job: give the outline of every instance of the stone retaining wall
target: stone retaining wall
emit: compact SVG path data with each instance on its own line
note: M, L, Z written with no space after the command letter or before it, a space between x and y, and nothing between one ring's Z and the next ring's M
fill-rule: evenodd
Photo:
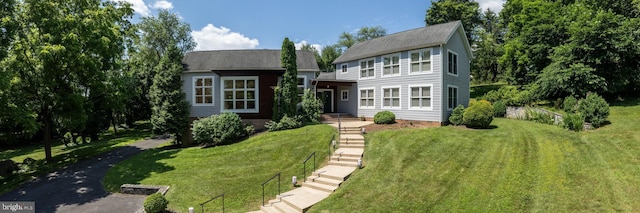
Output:
M122 184L121 187L120 192L124 194L150 195L156 193L166 194L169 188L169 186L160 186L146 185L126 184Z

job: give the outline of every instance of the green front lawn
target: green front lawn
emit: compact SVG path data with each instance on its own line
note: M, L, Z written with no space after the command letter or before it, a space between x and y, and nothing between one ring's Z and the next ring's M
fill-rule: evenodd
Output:
M150 125L149 123L138 124L135 128L127 130L119 130L117 135L114 135L112 130L109 131L102 135L102 139L94 142L66 147L60 140L53 141L52 150L53 160L48 163L44 162L45 156L43 144L33 145L8 149L0 151L0 159L11 159L18 163L29 157L37 160L36 164L31 169L24 173L15 174L9 178L4 178L0 177L0 194L7 192L33 178L46 173L51 172L63 167L113 149L130 144L151 136Z
M559 127L518 120L495 119L492 124L498 128L487 130L473 130L451 126L426 129L412 129L378 132L367 135L367 148L364 159L365 168L357 171L331 196L312 208L311 212L474 212L609 212L613 211L632 212L640 211L640 133L640 106L637 100L612 106L609 119L612 123L600 129L577 133L564 130Z
M326 160L328 155L329 142L335 132L334 128L326 125L311 125L299 129L265 133L255 136L236 144L207 148L196 147L180 149L166 149L160 148L146 151L122 162L109 170L103 182L106 189L110 191L118 191L121 184L167 185L171 187L167 195L170 209L180 212L186 212L189 206L200 210L199 204L221 193L225 193L225 211L232 212L245 212L251 210L257 210L261 204L262 194L261 184L276 173L281 172L282 193L291 189L291 178L294 174L301 181L303 170L302 161L310 154L315 151L318 166ZM265 191L267 201L277 195L277 179L267 184ZM205 206L205 211L210 212L214 209L220 210L220 200L216 200ZM307 174L311 173L313 165L311 160L307 165Z

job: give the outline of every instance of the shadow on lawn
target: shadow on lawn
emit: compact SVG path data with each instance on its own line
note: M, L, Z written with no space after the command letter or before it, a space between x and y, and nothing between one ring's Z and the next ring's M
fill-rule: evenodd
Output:
M121 185L124 184L140 184L141 181L150 177L152 173L162 173L174 170L176 167L169 166L162 162L159 162L162 160L175 158L175 154L181 151L181 149L176 149L171 146L163 147L148 150L143 152L134 157L122 162L109 170L103 181L104 186L107 191L118 192ZM164 185L169 185L168 183Z

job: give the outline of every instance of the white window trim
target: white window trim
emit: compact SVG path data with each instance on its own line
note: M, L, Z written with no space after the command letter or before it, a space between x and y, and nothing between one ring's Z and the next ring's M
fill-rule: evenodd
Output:
M446 72L448 75L458 77L458 72L460 71L459 66L459 55L455 52L451 50L447 50L447 60L446 59L447 68ZM450 68L448 64L449 60L449 55L448 53L452 53L452 54L456 55L456 74L454 74L450 72L449 71Z
M374 58L369 58L367 59L363 59L358 61L358 75L360 80L371 79L375 79L376 75L376 59ZM370 61L373 60L373 76L363 77L362 77L361 73L362 69L361 65L363 61Z
M248 113L259 113L260 98L259 91L259 77L257 76L232 76L228 77L220 77L220 102L221 104L220 111L223 112ZM255 80L255 97L256 105L255 109L232 110L228 110L224 109L224 100L225 102L224 93L224 81L226 80Z
M297 75L296 82L297 84L297 79L299 78L303 78L304 80L303 79L304 83L303 81L304 84L303 91L307 89L308 87L307 76L305 75ZM304 96L304 92L301 94L299 94L300 97ZM297 88L300 88L300 85L297 85Z
M433 48L424 48L426 49L421 49L410 51L408 55L408 69L409 75L415 75L428 74L432 74L433 72L433 64L434 66L433 59ZM411 54L416 52L420 53L428 50L430 53L429 57L430 65L430 71L426 71L414 72L411 71L411 63L413 62L411 58ZM425 60L421 58L420 63Z
M382 56L381 65L382 69L381 72L381 76L383 77L387 77L400 76L402 71L401 54L399 53L394 53L396 54L391 54ZM384 64L384 58L387 57L394 57L392 56L397 56L398 58L398 71L400 71L396 74L389 74L385 75L384 72L385 65Z
M370 87L366 88L359 88L358 91L358 108L361 109L375 109L376 92L374 87ZM362 97L361 96L361 91L363 91L364 90L374 90L372 91L373 95L373 102L374 100L373 106L369 106L363 107L361 104Z
M214 96L215 90L214 91L215 86L215 76L193 76L192 79L192 106L215 106L215 94ZM196 83L197 79L211 79L212 81L211 90L212 88L212 103L196 103Z
M433 95L434 89L433 84L420 84L418 85L408 85L408 89L407 92L409 101L408 102L410 111L411 110L432 111L433 111L434 100L434 96ZM412 98L411 94L411 89L416 87L430 87L430 94L431 100L430 107L413 107L411 104Z
M341 101L348 101L349 99L349 90L341 90L340 97L341 97ZM346 93L347 98L344 98L344 94Z
M347 74L348 72L348 64L346 63L342 64L340 66L340 74ZM343 67L345 68L343 72Z
M381 87L381 96L380 94L381 100L381 108L386 109L401 109L402 107L402 96L401 87L399 86L390 86L386 87ZM384 98L385 100L384 94L384 90L387 89L398 89L398 94L399 106L395 107L393 106L384 106Z
M459 90L458 86L452 85L447 85L447 88L446 93L447 91L446 102L448 111L452 111L458 104L459 106ZM456 104L453 104L456 106L449 106L449 99L450 95L449 92L449 88L455 88L456 90Z

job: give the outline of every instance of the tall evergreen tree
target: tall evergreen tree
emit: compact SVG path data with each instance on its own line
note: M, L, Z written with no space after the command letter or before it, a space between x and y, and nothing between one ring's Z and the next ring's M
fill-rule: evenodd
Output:
M183 142L183 133L188 128L189 122L188 118L190 106L186 99L186 95L182 90L182 81L181 76L183 69L181 62L183 56L177 46L169 47L169 48L157 67L156 68L157 71L150 89L150 98L152 109L151 121L154 133L159 134L167 133L174 134L175 138L175 143L179 144Z
M274 120L279 121L284 115L293 116L297 114L296 106L300 101L300 97L298 96L297 79L297 69L295 44L286 37L283 42L281 53L281 64L285 71L282 81L275 91L274 98Z

